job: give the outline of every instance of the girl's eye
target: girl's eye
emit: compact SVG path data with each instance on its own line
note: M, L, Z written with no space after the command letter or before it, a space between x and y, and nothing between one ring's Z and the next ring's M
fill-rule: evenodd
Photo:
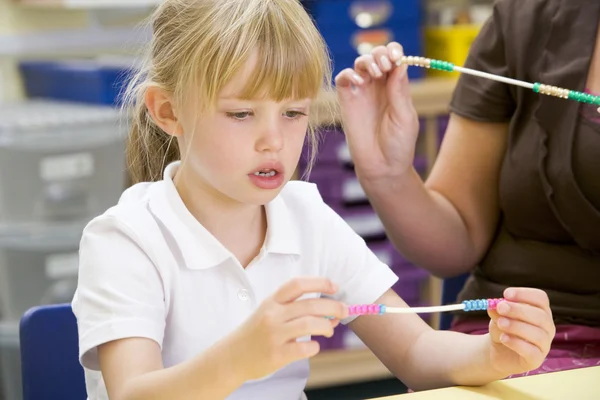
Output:
M226 113L228 117L238 120L243 120L250 116L251 114L251 112L230 112Z
M293 119L297 118L301 116L306 116L306 114L302 112L298 111L286 111L285 116L289 118Z

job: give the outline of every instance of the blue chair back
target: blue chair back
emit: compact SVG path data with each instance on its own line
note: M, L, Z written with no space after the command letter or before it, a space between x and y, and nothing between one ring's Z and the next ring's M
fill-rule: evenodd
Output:
M441 301L442 305L453 304L455 303L459 293L462 289L466 281L470 274L468 273L456 277L444 279L442 283L442 288ZM453 315L450 313L446 312L440 314L440 330L448 330L451 326Z
M85 385L84 372L78 360L78 335L76 319L69 304L54 305L35 307L27 311L23 316L20 323L20 343L22 378L23 394L23 400L85 400L87 397Z

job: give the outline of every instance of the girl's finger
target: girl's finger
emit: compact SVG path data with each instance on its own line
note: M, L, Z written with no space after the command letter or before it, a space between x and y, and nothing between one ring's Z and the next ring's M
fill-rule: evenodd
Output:
M305 316L306 317L301 317L288 322L282 327L282 333L284 341L296 340L298 338L305 336L317 336L332 337L334 333L334 328L329 320L321 317Z
M522 303L516 303L504 300L500 302L497 306L496 310L499 316L510 318L510 319L522 321L541 328L553 336L554 334L554 326L550 317L543 309Z
M323 277L303 277L293 279L287 282L274 294L273 299L278 303L283 304L291 302L296 300L304 294L313 293L333 294L337 291L337 287L328 279Z
M551 338L548 333L539 327L520 321L501 317L497 320L496 324L500 331L513 337L516 337L526 341L536 346L544 353L548 351L551 343Z
M487 312L489 317L494 321L496 321L498 319L499 315L497 311L496 310L488 309Z
M320 346L318 342L314 340L308 341L295 341L295 340L283 345L280 352L281 361L281 365L286 365L290 363L312 357L319 353L320 350Z
M550 312L550 308L549 301L547 294L543 291L539 289L533 288L507 288L503 294L505 299L514 302L529 304L529 305L540 308L546 311Z
M492 342L497 343L501 343L500 337L503 332L501 331L494 320L490 320L489 327L490 339L491 337Z
M545 353L541 351L538 347L529 342L517 337L512 336L503 332L500 337L500 340L502 344L516 353L521 357L526 360L528 369L534 369L540 366L545 358Z
M348 316L348 307L342 303L336 300L325 298L313 298L311 299L300 300L288 304L280 309L280 312L284 314L281 319L284 321L289 321L306 316L313 316L322 318L326 317L330 317L334 319L341 320Z

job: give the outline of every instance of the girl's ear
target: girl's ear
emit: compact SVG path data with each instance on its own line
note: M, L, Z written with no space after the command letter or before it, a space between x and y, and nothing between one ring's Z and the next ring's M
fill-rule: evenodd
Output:
M162 89L155 87L149 87L146 92L145 97L145 104L153 120L163 131L172 136L177 137L181 136L182 132L180 121L179 121L174 107L174 103L171 95Z

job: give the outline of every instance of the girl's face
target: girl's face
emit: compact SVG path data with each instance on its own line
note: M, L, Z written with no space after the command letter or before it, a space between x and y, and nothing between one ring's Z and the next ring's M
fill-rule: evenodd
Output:
M190 186L201 187L236 202L260 205L270 202L291 178L299 160L308 128L308 115L311 99L301 99L276 102L267 99L241 100L237 94L246 82L254 64L251 59L247 64L229 83L220 93L214 110L197 117L198 113L193 110L185 110L180 122L182 132L179 137L183 163L181 169L185 183L192 192L196 189Z

